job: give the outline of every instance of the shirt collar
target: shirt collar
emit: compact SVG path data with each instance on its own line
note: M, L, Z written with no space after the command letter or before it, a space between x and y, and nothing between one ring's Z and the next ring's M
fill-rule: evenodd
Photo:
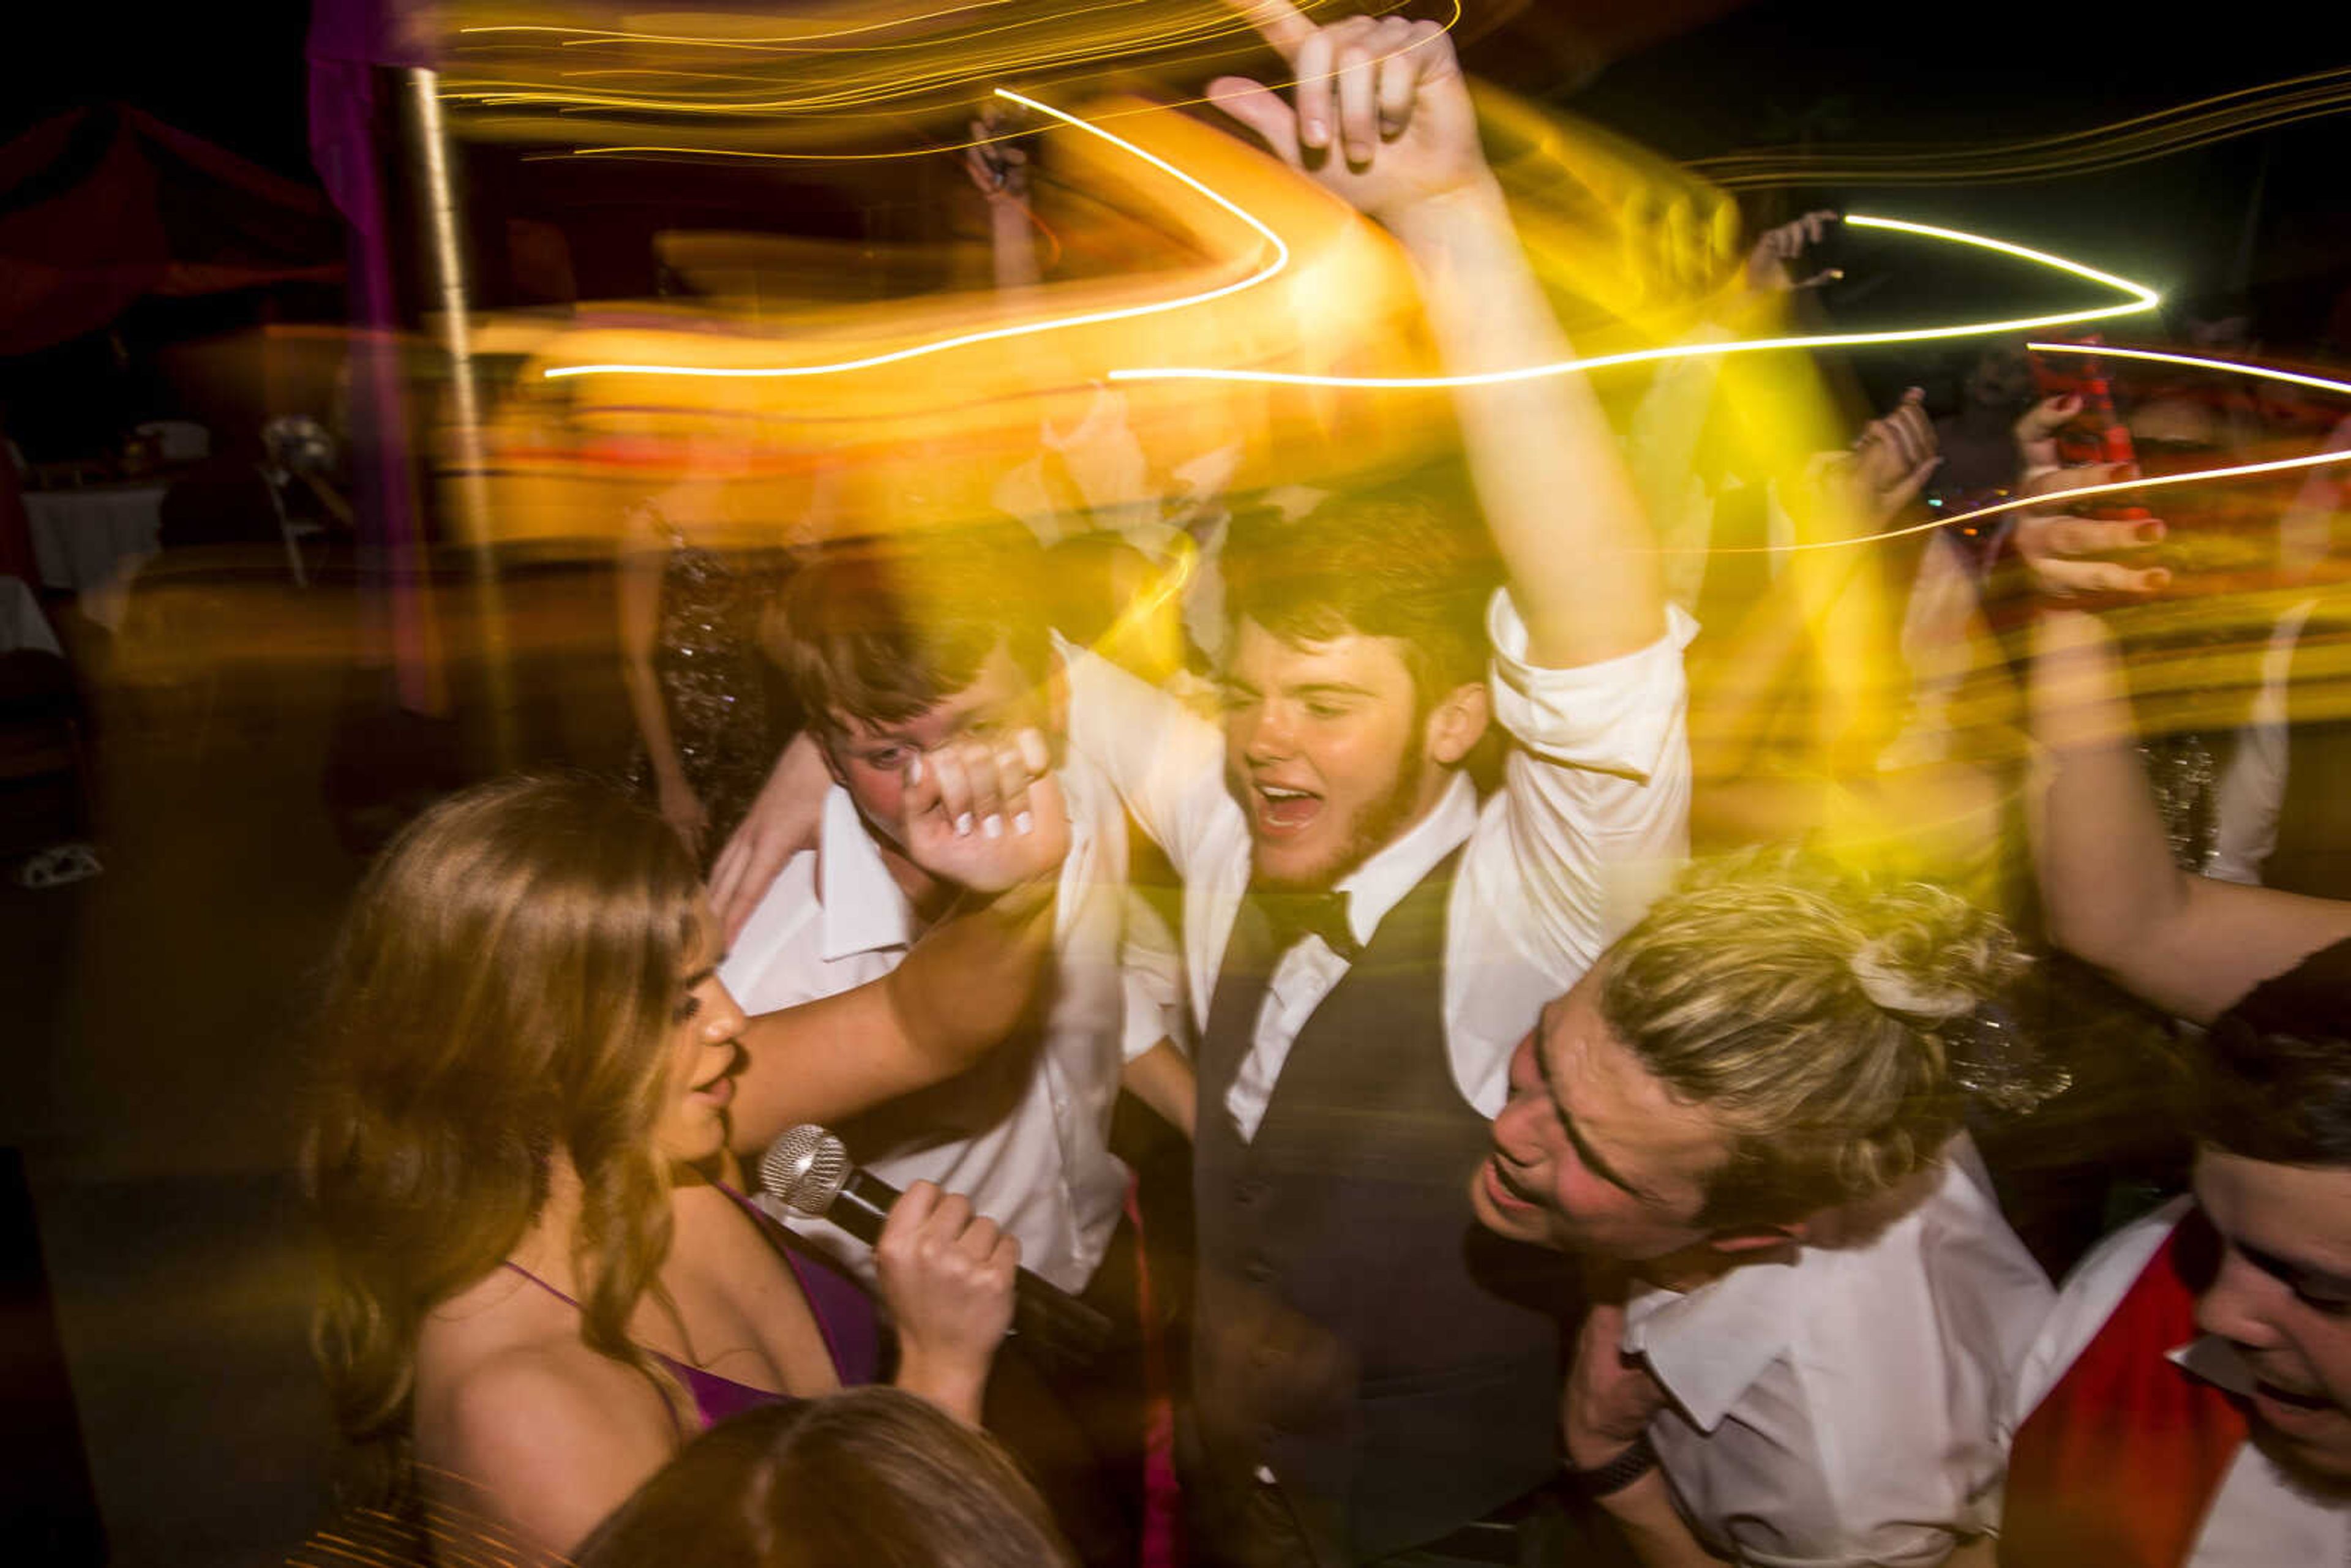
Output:
M2166 1353L2167 1358L2198 1379L2241 1397L2252 1397L2258 1379L2231 1343L2217 1335L2204 1334L2192 1341Z
M1335 890L1347 895L1348 925L1358 943L1368 944L1384 915L1443 859L1469 837L1477 823L1478 805L1475 790L1466 774L1455 770L1443 794L1428 813L1400 836L1381 848L1335 884Z
M913 914L846 788L835 784L829 789L823 809L819 867L821 907L821 958L829 963L861 953L907 947L913 940Z
M1799 1251L1787 1260L1749 1262L1685 1294L1649 1287L1627 1300L1622 1350L1644 1355L1654 1376L1699 1430L1711 1433L1763 1372L1790 1346L1795 1301Z

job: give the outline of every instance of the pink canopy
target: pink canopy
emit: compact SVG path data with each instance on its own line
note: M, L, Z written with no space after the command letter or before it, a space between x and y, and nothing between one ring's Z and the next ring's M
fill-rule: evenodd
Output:
M315 188L283 177L126 105L76 110L45 120L0 148L0 356L38 350L104 326L144 295L191 296L290 281L336 281L343 276L341 226L325 195Z

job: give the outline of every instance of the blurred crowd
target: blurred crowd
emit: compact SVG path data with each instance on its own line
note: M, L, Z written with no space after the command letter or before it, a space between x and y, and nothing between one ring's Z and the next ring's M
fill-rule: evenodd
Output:
M1628 277L1729 258L1669 308L1584 278L1585 316L1559 306L1561 240L1489 152L1447 33L1395 16L1318 24L1279 5L1256 20L1293 80L1217 79L1199 117L1387 270L1371 298L1335 269L1286 296L1308 358L1247 345L1187 403L1148 378L1078 374L972 505L951 436L909 433L880 482L847 455L796 472L782 517L755 419L711 418L611 522L631 766L499 779L432 805L375 862L329 963L305 1170L331 1260L317 1346L368 1504L450 1559L651 1564L2278 1564L2351 1554L2351 925L2341 488L2351 413L2324 347L2267 343L2229 297L2175 306L2173 348L1962 329L1878 406L1840 356L1728 344L1825 334L1817 300L1856 266L1853 225L1823 210L1741 235L1726 208L1684 245L1638 219ZM1031 200L1042 146L990 118L967 151L1003 320L1049 311L1061 243ZM658 366L587 366L569 416L613 428ZM1069 369L1036 338L1011 347L1043 385Z

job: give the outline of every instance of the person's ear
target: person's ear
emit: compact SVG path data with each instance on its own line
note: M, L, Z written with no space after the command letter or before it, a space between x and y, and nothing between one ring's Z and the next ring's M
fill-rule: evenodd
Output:
M1809 1221L1800 1220L1790 1224L1771 1226L1761 1225L1737 1228L1714 1233L1708 1239L1708 1246L1716 1252L1735 1256L1798 1246L1807 1238Z
M1424 725L1425 754L1444 767L1458 766L1483 736L1490 720L1490 696L1483 680L1457 685L1433 706Z
M822 724L812 724L810 730L816 739L817 748L830 777L834 783L847 788L849 781L837 752L840 737Z

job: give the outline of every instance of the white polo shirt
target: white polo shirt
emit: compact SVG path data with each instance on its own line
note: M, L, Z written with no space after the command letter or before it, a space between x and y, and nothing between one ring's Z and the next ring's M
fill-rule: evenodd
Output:
M1652 1420L1648 1432L1678 1508L1702 1542L1738 1563L1780 1567L1877 1564L1921 1568L1941 1563L1961 1541L1996 1527L2008 1446L2003 1424L2016 1373L2053 1299L2046 1277L2001 1218L1977 1155L1962 1135L1941 1163L1886 1199L1840 1217L1845 1224L1774 1260L1748 1263L1686 1294L1649 1289L1628 1300L1623 1350L1642 1355L1673 1403Z

